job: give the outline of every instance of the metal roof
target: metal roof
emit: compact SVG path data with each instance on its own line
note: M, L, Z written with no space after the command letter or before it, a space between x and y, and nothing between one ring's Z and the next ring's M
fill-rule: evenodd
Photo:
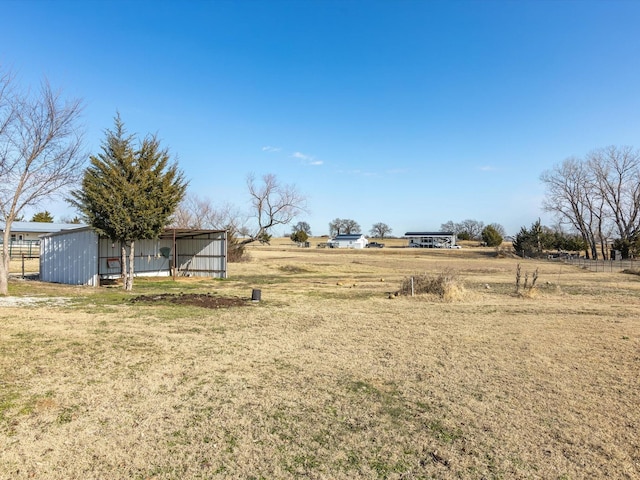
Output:
M358 239L362 237L364 235L360 233L357 234L340 234L335 237L334 236L334 240L353 239Z
M159 235L158 239L187 238L207 237L208 235L215 234L224 233L226 230L201 229L171 228L167 228ZM63 235L69 233L69 229L55 232L51 232L43 236ZM84 225L75 226L85 230L93 230L92 227ZM79 230L77 227L75 231Z
M175 234L175 238L192 238L210 235L211 234L223 233L226 231L224 230L202 229L170 228L166 228L162 234L158 237L162 239L173 238Z
M456 234L453 232L408 232L404 234L405 237L412 236L426 237L441 236L452 236Z
M30 233L49 233L58 232L64 230L74 229L86 227L84 224L60 223L40 222L20 222L16 221L11 223L11 231L17 233L17 232ZM0 231L4 231L5 227L5 222L0 223Z

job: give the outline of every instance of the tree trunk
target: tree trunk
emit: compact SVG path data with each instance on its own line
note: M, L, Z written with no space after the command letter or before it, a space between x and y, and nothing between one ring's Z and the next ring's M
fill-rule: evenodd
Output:
M606 245L606 240L602 238L600 240L600 246L603 260L605 260L609 259L609 257Z
M592 236L589 243L591 252L591 259L596 260L598 259L598 251L597 246L596 239Z
M127 279L126 271L127 262L126 264L127 257L126 250L126 246L123 241L122 243L121 241L121 278L123 286L126 290L126 277Z
M9 274L10 252L9 248L10 244L10 234L11 222L7 221L5 225L5 229L3 235L2 256L0 259L0 295L4 296L8 295L8 280Z
M133 240L128 246L126 241L122 243L122 257L121 261L122 267L122 273L123 289L127 291L131 291L133 284L133 264L134 244Z
M134 258L135 242L131 240L129 255L129 259L128 280L126 290L131 292L133 288L134 268Z
M2 257L0 260L0 295L4 296L8 295L8 286L9 264L9 247L6 238L2 248Z

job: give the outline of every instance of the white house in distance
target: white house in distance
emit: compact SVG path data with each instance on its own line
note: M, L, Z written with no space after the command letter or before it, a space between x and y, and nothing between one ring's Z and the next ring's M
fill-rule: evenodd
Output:
M368 241L363 234L357 233L359 234L340 234L336 236L327 242L327 246L330 248L342 248L361 249L365 248L368 243Z
M403 236L409 240L408 247L431 248L460 248L456 246L457 235L453 232L408 232Z

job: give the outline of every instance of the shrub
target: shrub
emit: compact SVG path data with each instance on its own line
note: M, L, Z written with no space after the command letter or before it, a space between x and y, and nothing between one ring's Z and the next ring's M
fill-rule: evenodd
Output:
M300 244L307 242L309 237L307 233L303 230L299 230L292 233L291 232L290 239L294 242Z
M503 241L503 237L493 226L489 225L483 229L481 236L483 241L485 242L487 246L492 247L496 247L501 245Z
M245 245L240 242L237 237L233 235L229 235L227 241L228 242L227 249L227 261L230 263L238 263L247 260L246 256Z
M402 295L423 294L431 294L445 300L453 300L459 297L464 290L463 286L455 272L451 270L446 270L437 275L420 274L405 278L398 293ZM413 282L413 290L412 287L412 280Z

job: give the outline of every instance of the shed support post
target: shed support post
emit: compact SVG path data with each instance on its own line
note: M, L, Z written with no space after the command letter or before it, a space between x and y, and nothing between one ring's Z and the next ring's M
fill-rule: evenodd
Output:
M177 262L176 257L176 231L174 227L173 232L173 243L172 247L173 253L173 280L175 283L176 279Z

